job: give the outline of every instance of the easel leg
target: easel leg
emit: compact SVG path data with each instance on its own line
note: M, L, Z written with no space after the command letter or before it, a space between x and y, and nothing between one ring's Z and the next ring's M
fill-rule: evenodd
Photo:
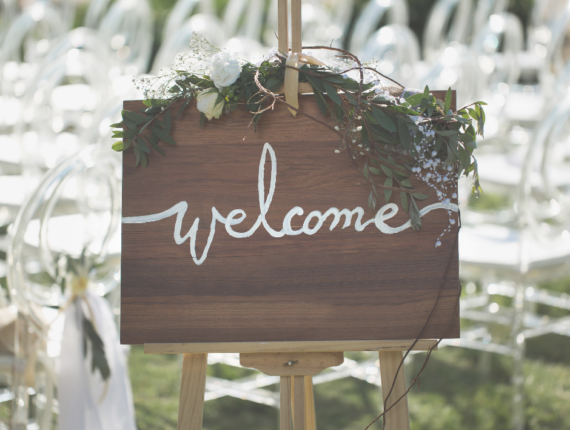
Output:
M280 379L280 430L291 430L291 376L281 376Z
M315 410L314 397L312 377L311 375L304 376L305 394L305 430L316 430L316 421Z
M304 376L298 376L296 375L292 377L293 383L293 392L294 418L293 416L294 424L294 430L305 430L305 387Z
M205 388L207 364L207 354L184 354L179 404L178 423L177 430L201 430L202 428Z
M404 369L403 365L396 377L396 372L402 359L402 351L380 351L379 356L382 391L384 402L389 392L395 378L396 380L394 387L386 404L386 409L393 404L406 392ZM384 417L386 423L385 430L410 430L409 416L407 398L404 398L394 406Z

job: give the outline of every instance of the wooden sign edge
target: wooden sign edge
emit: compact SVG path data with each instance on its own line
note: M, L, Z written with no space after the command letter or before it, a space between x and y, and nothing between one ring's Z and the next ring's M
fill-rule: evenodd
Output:
M247 342L210 342L188 343L143 343L145 354L216 353L287 352L323 352L346 351L407 351L415 340L351 340L349 341L295 341ZM436 346L437 340L431 339L420 339L412 350L424 351ZM434 90L429 93L440 99L445 99L446 90ZM452 98L451 109L456 111L456 90L452 90ZM459 314L456 310L454 319L459 319ZM124 102L132 102L141 100L125 100ZM308 93L303 97L312 97Z
M352 340L348 341L301 341L279 342L222 342L188 343L144 343L144 354L176 354L199 353L246 353L299 352L325 352L348 351L406 351L412 346L414 340ZM439 342L435 339L420 339L412 350L423 351L430 349Z

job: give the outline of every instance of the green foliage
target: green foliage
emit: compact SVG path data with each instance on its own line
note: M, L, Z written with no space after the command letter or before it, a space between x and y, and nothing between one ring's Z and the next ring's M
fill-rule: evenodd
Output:
M95 329L92 322L83 315L83 348L84 356L87 357L88 353L88 345L90 345L91 355L91 367L93 374L98 369L103 380L108 380L111 373L110 368L105 353L103 341Z
M401 206L410 216L412 228L421 229L421 219L417 202L418 190L414 189L411 179L412 172L421 171L420 165L430 159L436 160L438 181L455 181L447 177L452 172L467 175L473 173L473 192L478 193L480 189L476 161L472 154L476 146L476 136L484 133L485 115L482 102L476 102L455 112L451 112L452 92L449 88L444 101L436 100L426 86L421 94L394 94L381 90L379 82L362 80L362 71L358 80L324 65L302 64L298 69L301 82L308 82L312 86L315 100L323 116L331 115L337 124L334 128L338 133L347 152L372 188L367 202L369 207L376 208L379 188L384 190L384 201L389 202L393 191L399 192ZM177 103L176 119L192 99L204 100L200 121L201 126L207 118L218 117L222 112L229 115L241 103L252 115L251 123L255 129L261 115L270 110L277 101L274 92L283 85L286 68L285 59L282 55L275 55L257 66L243 62L241 72L234 82L225 87L218 88L204 70L194 72L179 63L168 77L156 78L158 90L147 87L155 97L144 101L145 108L138 112L122 111L123 121L114 125L114 137L124 139L112 145L115 151L126 151L132 146L136 157L136 165L146 167L151 149L163 155L158 143L176 144L170 133L172 122L171 108ZM195 36L190 43L206 55L221 52L204 39ZM341 50L347 60L347 71L360 69L353 65L359 62L357 58ZM358 164L357 156L365 156L365 164ZM377 77L383 76L374 69L368 68ZM431 176L420 176L428 183ZM150 79L143 79L141 85Z

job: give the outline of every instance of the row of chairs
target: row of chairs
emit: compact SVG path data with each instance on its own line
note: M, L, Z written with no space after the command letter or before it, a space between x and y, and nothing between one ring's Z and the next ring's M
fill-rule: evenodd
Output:
M489 102L487 139L480 142L482 183L485 189L510 200L502 209L487 213L464 209L461 242L462 277L469 282L461 304L464 320L470 327L450 344L514 357L514 428L522 429L522 362L526 338L551 333L568 335L568 320L548 320L536 314L536 303L569 310L567 295L539 289L538 282L565 275L568 243L566 176L569 67L563 68L563 42L568 23L568 2L537 1L525 42L519 20L506 12L506 1L479 1L475 9L471 1L448 0L436 2L426 24L422 54L415 34L407 27L409 10L405 1L373 1L364 6L351 32L347 22L353 10L352 2L305 2L304 7L304 38L308 43L329 44L332 38L365 58L378 57L380 69L409 85L429 84L431 88L457 88L461 104L480 97ZM128 76L148 70L153 39L150 7L146 1L93 1L89 6L83 27L64 33L70 27L73 3L36 2L16 16L15 2L3 1L9 21L0 21L0 135L0 225L11 224L10 239L0 240L0 247L9 252L9 260L0 264L8 279L10 297L5 297L7 327L14 324L14 337L7 344L18 343L8 354L13 371L4 399L12 400L14 425L34 421L42 429L57 409L53 365L62 328L47 323L55 316L50 307L63 305L64 297L53 279L57 265L56 253L67 251L77 254L86 243L95 257L107 262L107 269L95 274L92 290L108 297L113 311L118 315L118 220L117 191L120 178L119 158L109 151L108 125L119 120L122 99L141 99ZM206 35L214 43L246 56L264 54L263 44L274 45L275 1L265 10L258 1L229 1L222 18L216 16L213 2L179 0L168 18L162 45L151 67L154 73L171 63L174 56L185 49L192 31ZM229 395L275 406L274 397L264 388L272 381L254 377L234 382L209 379L207 399ZM343 366L316 378L315 383L351 376L380 384L371 371L375 358L359 363L348 361ZM26 370L32 350L37 352L35 389L31 389ZM210 361L233 365L238 363L230 356L211 356ZM510 336L495 336L496 324L509 328ZM499 305L494 296L512 298L512 306ZM518 85L521 78L537 81L542 85ZM78 233L74 238L64 233L72 229ZM556 93L555 103L547 98ZM381 20L387 24L376 30Z

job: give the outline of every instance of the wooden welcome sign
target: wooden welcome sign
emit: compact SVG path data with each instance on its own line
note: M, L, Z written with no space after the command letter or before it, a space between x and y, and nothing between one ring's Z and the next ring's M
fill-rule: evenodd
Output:
M171 134L179 146L169 148L167 157L153 157L149 169L136 169L133 151L124 153L123 182L121 342L125 344L217 342L260 342L415 339L419 336L440 294L439 300L422 339L459 337L458 291L457 224L442 238L442 247L434 247L435 240L450 221L446 210L436 209L422 215L422 231L410 229L409 217L396 203L371 210L366 204L370 188L344 152L334 153L339 147L338 134L302 115L293 118L282 104L262 117L255 132L251 128L244 139L252 115L241 108L216 121L199 124L199 113L193 104L172 125ZM303 110L316 117L321 115L312 95L299 97ZM413 187L432 196L421 202L424 208L439 201L422 181L416 181ZM130 100L123 105L125 110L138 111L143 103ZM445 282L444 273L451 258Z

